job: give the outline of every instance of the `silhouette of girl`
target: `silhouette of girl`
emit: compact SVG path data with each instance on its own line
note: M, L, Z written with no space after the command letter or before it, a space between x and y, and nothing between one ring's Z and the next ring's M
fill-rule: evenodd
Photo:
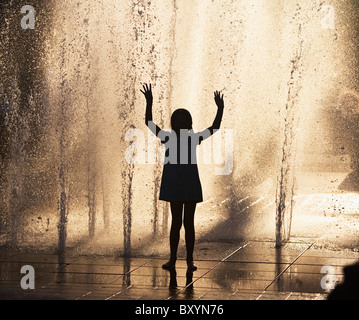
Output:
M197 267L193 263L193 255L195 239L194 216L196 204L203 201L202 189L198 171L196 155L196 147L205 139L212 135L220 126L223 114L224 105L223 96L217 91L214 92L214 99L218 109L215 119L212 126L198 133L194 133L192 127L192 118L190 113L185 109L178 109L174 111L171 117L171 126L172 130L168 132L161 129L152 121L152 107L153 101L152 90L152 86L145 84L142 91L146 99L146 110L145 123L149 128L161 141L165 145L166 151L161 183L159 199L170 202L172 219L170 235L170 260L162 266L165 269L173 269L175 266L182 222L182 215L184 215L183 220L185 231L185 237L187 256L187 264L188 270L196 271Z

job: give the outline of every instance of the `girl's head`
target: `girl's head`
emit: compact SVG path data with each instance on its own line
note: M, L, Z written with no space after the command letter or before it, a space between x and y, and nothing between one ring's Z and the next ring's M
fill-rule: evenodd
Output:
M171 124L172 130L173 130L177 133L179 133L181 129L185 129L190 130L192 129L192 119L191 115L189 111L185 109L177 109L172 113L171 120Z

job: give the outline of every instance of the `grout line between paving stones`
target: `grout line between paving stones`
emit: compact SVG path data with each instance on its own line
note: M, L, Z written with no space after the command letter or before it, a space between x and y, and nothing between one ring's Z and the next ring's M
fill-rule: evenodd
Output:
M314 243L311 243L308 247L301 252L292 262L277 275L265 288L261 294L255 299L258 300L262 297L262 296L272 284L282 276L297 260L306 252L312 247Z

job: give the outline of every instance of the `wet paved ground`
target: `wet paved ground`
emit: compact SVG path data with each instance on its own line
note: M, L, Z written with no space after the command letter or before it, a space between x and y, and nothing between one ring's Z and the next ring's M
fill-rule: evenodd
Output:
M198 270L188 274L184 260L178 260L174 273L164 270L160 267L166 260L162 258L145 257L127 258L105 257L77 257L40 254L19 253L7 250L0 250L0 299L50 299L83 300L168 300L175 299L198 300L309 300L322 300L327 298L327 291L321 287L327 282L323 278L337 283L343 280L343 266L354 264L359 260L359 253L348 251L334 251L319 249L310 242L292 242L277 250L272 242L252 241L239 243L199 243L196 248ZM24 275L19 272L24 265L32 265L35 271L35 290L23 290L20 285L21 279ZM220 246L223 256L216 258L207 254L205 258L200 253L211 247ZM331 274L327 275L323 274L323 265Z

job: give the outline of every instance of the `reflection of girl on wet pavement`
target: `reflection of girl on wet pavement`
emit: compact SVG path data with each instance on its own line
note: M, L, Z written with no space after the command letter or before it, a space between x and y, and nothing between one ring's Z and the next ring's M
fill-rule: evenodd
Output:
M187 265L189 270L196 270L197 268L193 263L193 254L195 238L194 221L194 216L197 203L203 201L201 184L198 171L196 155L196 147L205 139L212 135L215 131L219 129L223 114L224 105L223 96L217 91L213 94L217 108L217 114L212 126L200 132L194 133L192 126L192 118L190 113L185 109L178 109L174 111L171 117L171 131L165 131L160 129L152 120L152 106L153 100L151 83L148 87L146 83L141 91L145 96L147 104L145 121L150 130L158 137L165 146L166 152L162 176L159 200L170 202L172 221L170 235L170 260L162 266L165 270L174 268L177 257L177 251L182 223L182 218L184 223L187 255Z

